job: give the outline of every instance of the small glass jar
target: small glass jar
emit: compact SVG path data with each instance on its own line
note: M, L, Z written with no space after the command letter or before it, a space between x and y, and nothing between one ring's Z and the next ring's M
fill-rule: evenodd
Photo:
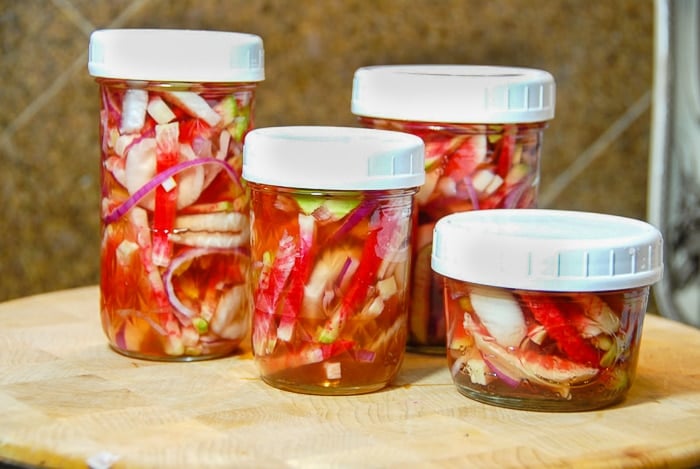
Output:
M554 117L555 97L555 84L551 74L538 70L509 67L438 65L367 66L356 71L353 88L352 111L365 127L407 132L422 137L426 146L426 181L416 196L418 220L414 237L409 336L409 347L415 351L444 354L446 329L440 283L431 272L430 265L433 227L440 218L454 212L494 208L533 208L536 204L543 134L548 122Z
M422 140L404 133L366 129L335 127L279 127L254 130L248 135L244 149L243 176L251 187L251 237L253 317L252 343L255 360L263 380L274 387L302 393L336 395L368 393L383 388L395 377L403 360L407 333L407 307L413 198L424 178Z
M256 84L264 78L262 39L254 35L214 31L125 29L96 31L90 37L89 70L100 87L101 201L101 324L112 348L125 355L146 359L183 361L220 357L234 352L249 331L249 304L245 282L249 263L249 194L241 179L243 138L252 127Z
M634 379L649 288L662 277L662 238L658 230L645 222L627 218L593 213L530 209L473 211L446 216L436 224L433 242L432 269L444 278L445 309L448 325L447 340L449 368L458 391L474 400L499 406L536 411L582 411L608 406L624 399Z

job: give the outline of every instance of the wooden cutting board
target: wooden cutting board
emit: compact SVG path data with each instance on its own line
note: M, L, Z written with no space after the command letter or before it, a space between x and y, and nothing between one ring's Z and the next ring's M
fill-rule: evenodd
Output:
M451 381L444 358L409 354L393 387L370 395L343 397L310 396L275 390L260 381L249 353L225 359L192 363L167 363L140 361L120 356L108 348L99 323L97 287L89 287L35 296L0 304L0 460L55 467L118 467L141 468L172 467L507 467L688 467L700 464L700 331L656 316L647 315L637 378L628 398L620 405L600 411L576 413L540 413L504 409L473 402L457 392Z

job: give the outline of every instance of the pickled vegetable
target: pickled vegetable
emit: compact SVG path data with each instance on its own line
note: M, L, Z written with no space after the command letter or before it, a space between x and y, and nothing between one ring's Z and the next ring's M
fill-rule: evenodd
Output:
M251 184L252 232L251 236L254 310L253 329L253 351L263 379L274 386L297 391L321 394L352 394L372 391L385 386L396 374L400 365L407 334L407 293L410 238L412 193L386 191L326 193L284 189Z
M249 297L245 284L250 262L249 235L249 196L244 182L240 179L243 137L252 128L251 115L254 90L252 85L180 87L149 83L138 89L128 88L123 81L99 79L101 86L102 213L101 314L102 324L113 348L122 353L140 358L182 360L221 356L235 351L249 331Z
M495 404L539 410L586 410L613 404L623 398L633 380L648 292L648 287L616 291L585 293L538 292L478 286L446 278L447 317L449 322L448 343L448 359L453 378L459 390L472 398Z
M409 343L424 351L434 350L443 354L445 343L444 303L442 297L442 285L437 277L429 275L432 229L436 221L451 213L472 210L499 208L531 208L535 206L539 169L539 160L544 124L451 124L401 121L360 117L359 122L368 127L407 132L421 137L426 145L425 163L426 181L416 196L418 211L417 233L414 237L414 260L412 268L412 307L410 313Z

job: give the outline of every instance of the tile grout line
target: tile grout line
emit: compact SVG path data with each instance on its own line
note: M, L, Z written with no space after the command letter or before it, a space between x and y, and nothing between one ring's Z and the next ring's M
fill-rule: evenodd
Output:
M89 35L95 28L93 24L85 18L82 14L73 4L70 0L52 0L55 6L65 14L84 34Z
M540 195L538 199L538 205L545 208L551 204L586 168L602 155L603 151L608 147L644 113L651 106L651 92L647 91L633 104L609 127L564 170L554 179Z
M56 95L62 90L79 68L86 66L88 54L83 51L66 70L57 77L46 90L41 93L26 107L16 117L0 134L0 145L7 150L8 155L14 155L15 159L22 158L19 154L12 150L16 150L15 146L12 141L12 137L15 132L29 121ZM54 4L68 15L70 19L80 27L81 31L85 32L83 26L87 23L93 26L79 14L68 0L54 0ZM108 27L117 27L122 25L150 0L134 0Z
M10 142L14 133L31 119L35 115L57 94L62 90L78 67L83 65L87 57L87 53L83 53L61 74L52 82L50 86L28 105L5 129L0 137L0 141L4 147L12 146Z

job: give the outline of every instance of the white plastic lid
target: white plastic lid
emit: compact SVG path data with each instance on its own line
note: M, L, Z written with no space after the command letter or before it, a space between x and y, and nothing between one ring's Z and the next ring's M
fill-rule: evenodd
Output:
M354 77L351 110L357 116L425 122L468 123L490 123L494 124L542 122L553 119L555 106L555 82L551 74L541 70L511 67L456 65L391 65L364 67L356 70Z
M360 128L321 126L293 126L255 129L246 135L243 153L242 177L251 182L293 188L343 190L379 190L417 187L423 184L425 178L424 165L424 145L421 139L413 135L400 132Z
M432 267L435 272L454 279L491 286L544 291L600 291L624 289L650 285L661 279L663 270L662 249L662 236L658 230L646 222L617 216L584 212L532 209L492 209L451 214L439 220L434 229Z
M190 82L256 82L264 80L264 54L262 38L252 34L218 31L157 29L109 29L94 31L90 36L88 67L89 73L96 77L132 80Z

